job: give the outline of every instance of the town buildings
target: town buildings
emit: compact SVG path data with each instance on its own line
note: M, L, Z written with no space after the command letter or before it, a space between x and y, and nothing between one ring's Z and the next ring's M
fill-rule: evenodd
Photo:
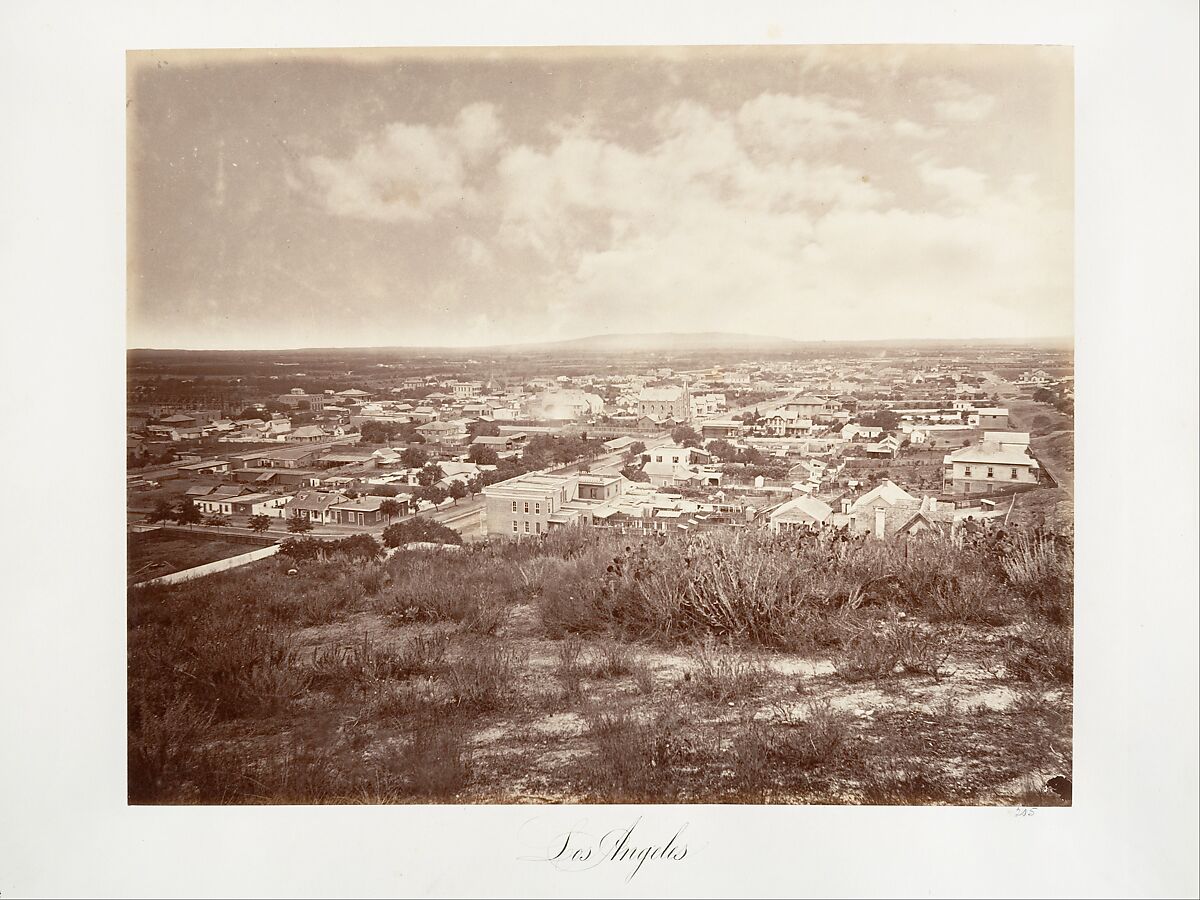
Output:
M681 387L673 386L643 388L638 396L637 411L638 416L658 421L672 420L678 423L690 421L692 412L690 396L686 387Z
M1013 486L1027 486L1039 484L1041 467L1029 451L1029 434L1016 432L994 432L988 431L979 443L946 454L944 458L944 490L949 493L990 493Z

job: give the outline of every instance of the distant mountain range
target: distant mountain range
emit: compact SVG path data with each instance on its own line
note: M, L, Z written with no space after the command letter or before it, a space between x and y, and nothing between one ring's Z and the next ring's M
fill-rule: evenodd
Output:
M702 332L698 333L656 333L604 334L566 340L520 345L509 345L480 348L499 351L521 349L550 352L568 350L603 352L686 352L755 349L790 349L799 346L798 342L790 339L746 334L719 332Z
M557 341L463 347L409 346L346 347L318 347L272 350L188 350L184 349L130 348L129 356L152 359L168 355L211 354L302 357L314 354L353 354L381 355L390 354L458 356L484 353L503 354L548 354L568 352L585 354L731 352L763 351L768 352L799 352L817 349L866 348L887 349L912 347L939 348L992 347L1002 346L1070 349L1073 345L1072 338L916 339L812 341L729 332L699 332L695 333L647 333L603 334Z

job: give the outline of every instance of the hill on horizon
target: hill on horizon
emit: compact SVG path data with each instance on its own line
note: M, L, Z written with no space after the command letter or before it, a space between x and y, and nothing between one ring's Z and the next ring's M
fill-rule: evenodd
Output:
M688 352L797 351L823 347L829 348L976 347L1014 346L1071 348L1074 341L1070 337L956 339L948 338L833 340L808 340L729 332L648 332L641 333L602 334L553 341L463 346L412 345L405 346L383 345L368 347L310 347L263 349L127 348L127 354L154 357L166 354L213 354L238 355L250 354L297 355L320 353L357 353L374 354L397 353L457 356L483 353L518 353L567 351L605 353Z

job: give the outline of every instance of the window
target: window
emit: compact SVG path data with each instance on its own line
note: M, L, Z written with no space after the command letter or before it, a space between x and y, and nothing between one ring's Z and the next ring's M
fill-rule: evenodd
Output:
M541 524L539 520L538 522L535 522L535 531L540 534L542 530Z
M530 531L530 525L529 521L525 521L524 524L524 531L527 535Z
M512 513L516 513L518 508L517 503L517 501L513 500L512 503Z
M530 510L529 507L529 502L525 501L523 507L524 505L524 514L528 514Z
M987 478L991 480L994 476L994 468L990 466L987 469Z
M966 466L964 470L964 475L968 478L972 476L972 466Z
M541 514L541 504L539 503L535 503L535 507L534 512L539 515Z
M655 461L659 463L663 462L663 458L661 455L657 456L656 455Z
M513 533L517 533L518 531L518 521L513 519L512 524L512 529Z
M1019 479L1019 469L1015 467L1011 469L1011 479Z

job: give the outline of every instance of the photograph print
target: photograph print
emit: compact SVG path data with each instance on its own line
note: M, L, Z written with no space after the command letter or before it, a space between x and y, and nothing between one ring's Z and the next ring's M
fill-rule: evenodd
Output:
M1074 615L1074 85L1072 49L1052 46L772 46L130 51L127 55L127 801L131 804L760 804L1050 807L1072 804Z

